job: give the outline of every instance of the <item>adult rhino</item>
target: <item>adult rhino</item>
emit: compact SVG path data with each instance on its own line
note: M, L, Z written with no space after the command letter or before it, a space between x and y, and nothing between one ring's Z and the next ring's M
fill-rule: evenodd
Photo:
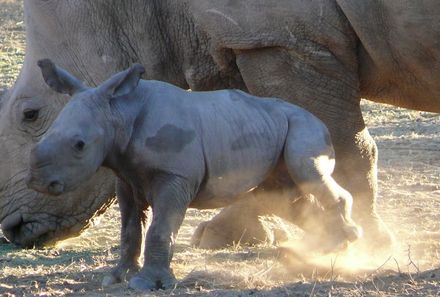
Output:
M23 246L40 245L66 237L82 230L96 213L102 211L111 199L114 190L113 179L108 172L100 172L80 190L63 199L54 199L25 189L24 175L30 149L47 129L68 98L55 100L55 93L46 87L36 65L38 59L50 57L59 65L91 85L96 85L110 73L116 72L136 61L146 66L146 79L164 80L184 88L203 90L225 88L239 88L260 96L280 97L308 109L326 123L331 133L336 152L337 163L335 179L354 196L354 219L364 227L365 238L384 246L390 242L390 236L375 210L377 183L376 171L377 149L365 126L360 109L360 98L421 110L440 112L439 26L440 2L433 0L412 2L404 1L321 0L311 1L289 0L200 0L166 1L162 0L92 1L28 0L24 2L27 44L25 60L18 80L3 100L0 119L2 173L0 177L0 216L3 232L10 241ZM295 209L297 213L318 212L319 208L311 199L300 199L293 202L263 203L263 210L249 201L246 205L247 219L234 216L243 209L243 204L226 209L222 214L198 229L195 241L203 247L217 247L235 241L260 237L263 233L257 217L262 211L284 214L287 207ZM296 215L296 223L306 229L312 229L310 223L298 219L307 215Z

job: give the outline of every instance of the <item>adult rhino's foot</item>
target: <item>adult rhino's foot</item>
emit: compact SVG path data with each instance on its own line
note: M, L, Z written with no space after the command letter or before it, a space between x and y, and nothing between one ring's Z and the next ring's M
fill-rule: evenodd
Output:
M119 265L113 269L109 275L104 276L104 277L102 281L102 287L107 287L117 283L120 283L131 277L134 273L136 273L140 270L140 266L138 265L124 266L126 265Z
M170 269L159 267L155 267L151 266L143 269L133 277L129 280L129 288L130 288L138 292L146 292L154 290L165 289L169 289L173 288L176 284L176 279L174 275Z
M392 233L384 223L376 214L365 219L359 220L364 229L364 235L362 239L359 244L361 249L366 252L370 254L375 256L380 255L389 256L393 251L395 247L396 243L395 237Z
M200 242L205 240L203 238L206 228L210 221L204 221L198 225L191 238L190 242L191 246L199 248L206 248L201 246Z

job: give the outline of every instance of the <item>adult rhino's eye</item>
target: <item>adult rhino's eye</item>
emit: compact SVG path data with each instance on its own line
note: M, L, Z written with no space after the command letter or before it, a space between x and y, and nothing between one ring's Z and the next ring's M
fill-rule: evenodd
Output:
M27 109L23 111L23 120L27 122L32 122L37 120L39 115L39 110L37 109Z
M80 140L76 142L74 146L76 150L81 151L84 149L85 143L81 140Z

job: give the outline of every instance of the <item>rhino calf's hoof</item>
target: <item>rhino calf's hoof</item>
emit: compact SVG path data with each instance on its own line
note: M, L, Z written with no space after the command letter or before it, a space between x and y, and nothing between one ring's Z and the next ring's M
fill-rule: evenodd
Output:
M344 224L339 231L335 231L331 237L330 236L328 242L322 245L322 251L325 253L335 252L343 250L347 248L349 243L355 241L359 239L363 236L363 229L359 226L354 223L344 223Z
M160 289L159 285L161 285L161 284L136 276L132 278L131 278L129 282L129 288L134 290L137 292L146 292L151 291L156 289Z
M161 268L155 269L152 268L145 271L139 273L130 279L129 284L129 288L134 290L137 292L148 292L154 290L165 289L163 290L174 288L177 281L175 277L171 271L164 269L159 269Z
M136 264L133 264L129 266L123 265L119 265L111 271L111 273L105 276L104 277L101 284L103 288L110 286L114 284L123 282L131 276L138 272L140 270L140 266Z
M354 225L344 227L344 231L346 235L347 240L351 242L355 241L359 239L363 236L363 231L362 227L358 226L354 224Z
M121 281L114 276L112 275L105 275L103 279L101 285L104 288L108 287L112 285L120 282Z
M172 280L159 280L153 281L149 279L145 279L141 277L138 276L132 277L129 282L129 288L134 290L137 292L147 292L155 290L163 289L165 290L173 288L176 282L177 281L173 278Z

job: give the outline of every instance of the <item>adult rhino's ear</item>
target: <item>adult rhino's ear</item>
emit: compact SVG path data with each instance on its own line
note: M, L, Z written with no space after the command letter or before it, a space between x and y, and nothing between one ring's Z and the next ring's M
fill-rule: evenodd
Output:
M98 87L98 91L102 94L112 97L117 97L129 94L136 88L143 73L145 73L145 69L142 65L138 64L133 64L131 67L125 70L114 75Z
M57 66L49 59L42 59L37 62L37 64L40 68L44 79L47 85L55 91L59 93L72 95L79 91L84 90L85 88L81 81L69 73L65 70Z

